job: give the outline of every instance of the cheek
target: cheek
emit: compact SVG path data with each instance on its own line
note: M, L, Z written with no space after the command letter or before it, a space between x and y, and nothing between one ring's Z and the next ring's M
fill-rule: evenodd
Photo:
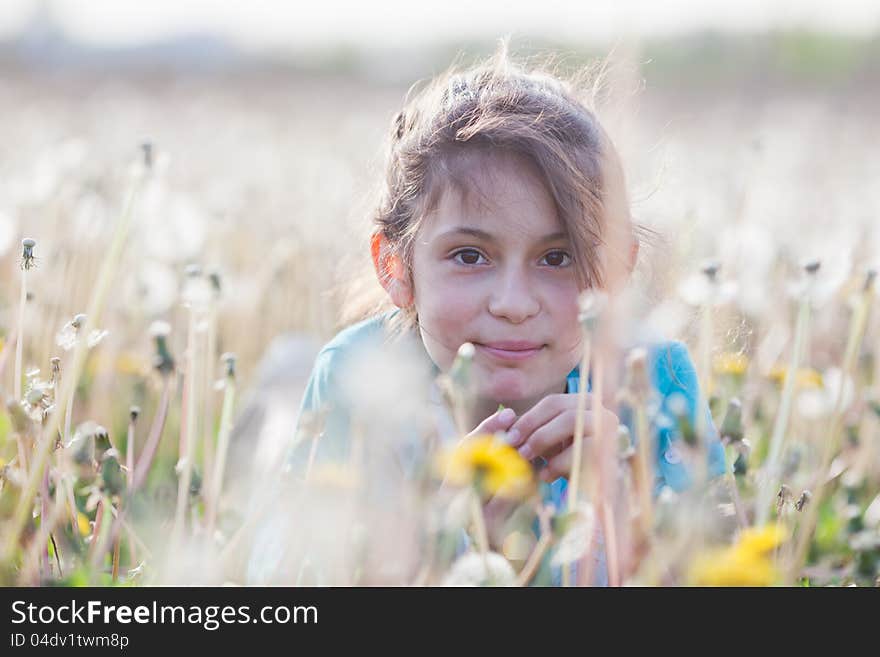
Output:
M567 334L575 330L579 330L578 316L579 312L578 303L579 290L576 284L571 280L557 286L550 287L547 293L549 304L552 309L553 322L558 328L561 334Z
M435 363L442 369L450 367L459 347L464 342L473 338L472 330L474 319L479 313L479 308L474 296L462 289L462 285L439 273L416 269L414 273L414 300L424 343Z

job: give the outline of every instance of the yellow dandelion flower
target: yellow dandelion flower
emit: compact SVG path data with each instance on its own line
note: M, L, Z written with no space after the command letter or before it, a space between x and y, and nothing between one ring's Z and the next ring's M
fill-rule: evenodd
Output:
M771 559L763 557L751 557L739 553L734 550L725 550L700 556L695 562L690 575L690 584L698 586L729 587L765 587L774 584L777 580L779 575Z
M725 375L742 376L746 371L749 364L749 360L744 354L738 353L725 352L717 355L714 359L713 366L714 372L719 375Z
M763 528L748 528L741 533L736 545L738 549L746 553L757 555L763 555L768 553L787 540L787 532L784 527L777 525L769 525Z
M697 557L689 573L689 581L692 585L725 587L738 586L760 587L772 585L778 581L780 574L774 565L771 552L788 537L785 528L773 525L762 528L751 528L743 531L736 543L731 547L711 551Z
M89 536L91 532L90 522L85 514L81 512L77 512L77 523L80 534L84 537Z
M796 386L802 388L819 388L823 386L823 379L821 373L811 368L798 368L796 376ZM779 385L784 384L788 368L783 365L775 365L768 374L768 377Z
M441 453L437 460L438 471L452 484L461 486L476 485L482 493L508 498L521 498L527 494L532 484L532 469L530 463L521 457L518 451L494 435L486 434L462 440L458 445Z

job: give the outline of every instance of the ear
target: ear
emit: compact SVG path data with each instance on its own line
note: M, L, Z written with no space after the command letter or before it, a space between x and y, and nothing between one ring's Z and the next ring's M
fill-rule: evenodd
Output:
M388 294L395 305L402 308L412 305L414 298L412 287L403 262L400 256L394 252L389 243L381 231L376 231L371 238L371 253L374 266L379 282Z

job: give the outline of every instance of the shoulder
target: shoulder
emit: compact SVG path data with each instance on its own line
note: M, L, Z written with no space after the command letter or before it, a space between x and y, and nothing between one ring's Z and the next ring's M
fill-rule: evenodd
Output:
M341 330L329 341L323 346L320 353L341 352L348 352L363 344L382 340L387 322L393 315L395 311L390 311L382 314L375 315Z
M316 357L305 395L304 406L316 407L331 401L335 384L357 355L369 347L381 344L385 335L385 326L394 311L373 316L343 329L321 347Z

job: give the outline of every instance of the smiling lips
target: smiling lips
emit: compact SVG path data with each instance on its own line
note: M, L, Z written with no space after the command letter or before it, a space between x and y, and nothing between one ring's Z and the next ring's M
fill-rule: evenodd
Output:
M526 360L540 352L544 345L540 343L525 341L499 341L488 343L474 343L476 347L485 353L498 359L506 361L519 361Z

